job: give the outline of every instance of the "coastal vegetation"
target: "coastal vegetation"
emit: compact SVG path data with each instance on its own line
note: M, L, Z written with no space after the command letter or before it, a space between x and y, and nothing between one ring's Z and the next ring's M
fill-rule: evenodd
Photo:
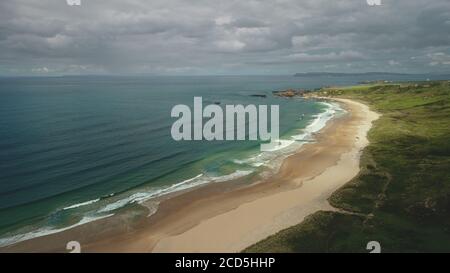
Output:
M309 96L347 98L363 102L382 115L374 124L368 135L370 143L363 152L360 164L361 170L358 176L331 195L329 201L338 211L321 211L307 217L302 223L284 230L246 249L245 252L369 252L366 248L367 242L374 241L381 243L381 252L450 252L450 81L437 82L383 83L337 88L325 88L306 94Z

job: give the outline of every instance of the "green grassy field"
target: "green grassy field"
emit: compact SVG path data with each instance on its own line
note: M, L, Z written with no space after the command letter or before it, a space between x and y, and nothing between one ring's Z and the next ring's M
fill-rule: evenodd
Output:
M248 248L244 252L368 252L365 247L369 241L377 241L381 244L382 252L450 252L450 81L437 82L409 83L323 89L314 93L321 96L342 97L359 100L369 105L374 110L382 114L369 133L370 145L364 150L361 161L361 171L358 176L333 194L328 200L331 204L343 212L318 212L310 216L302 223L282 231Z

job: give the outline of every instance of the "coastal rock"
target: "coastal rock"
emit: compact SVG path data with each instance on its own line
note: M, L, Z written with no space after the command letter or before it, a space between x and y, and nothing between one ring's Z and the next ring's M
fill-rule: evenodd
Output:
M293 89L286 89L288 90L279 91L275 91L272 93L276 96L283 97L289 97L287 98L298 96L304 96L307 91L302 89L297 90Z
M265 98L268 96L265 94L253 94L249 96L253 97Z

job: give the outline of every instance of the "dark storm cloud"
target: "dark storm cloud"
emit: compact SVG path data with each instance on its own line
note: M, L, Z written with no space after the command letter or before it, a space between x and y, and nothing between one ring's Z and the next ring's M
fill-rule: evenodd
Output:
M365 0L343 0L339 1L319 0L228 1L206 0L187 1L181 0L82 0L82 5L77 7L68 6L65 0L43 0L39 1L12 0L0 2L0 75L93 74L101 73L120 74L148 73L157 74L201 74L292 73L306 71L347 71L450 72L450 2L446 0L423 1L419 0L382 0L383 6L369 7Z

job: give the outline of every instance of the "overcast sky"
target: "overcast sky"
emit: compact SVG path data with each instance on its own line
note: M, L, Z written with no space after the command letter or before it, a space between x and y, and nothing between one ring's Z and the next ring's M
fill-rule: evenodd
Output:
M370 7L365 0L238 0L82 0L82 6L68 6L65 0L0 0L0 75L123 74L205 75L214 74L288 74L313 71L346 72L381 71L421 73L426 72L450 73L450 0L382 0L382 6Z

